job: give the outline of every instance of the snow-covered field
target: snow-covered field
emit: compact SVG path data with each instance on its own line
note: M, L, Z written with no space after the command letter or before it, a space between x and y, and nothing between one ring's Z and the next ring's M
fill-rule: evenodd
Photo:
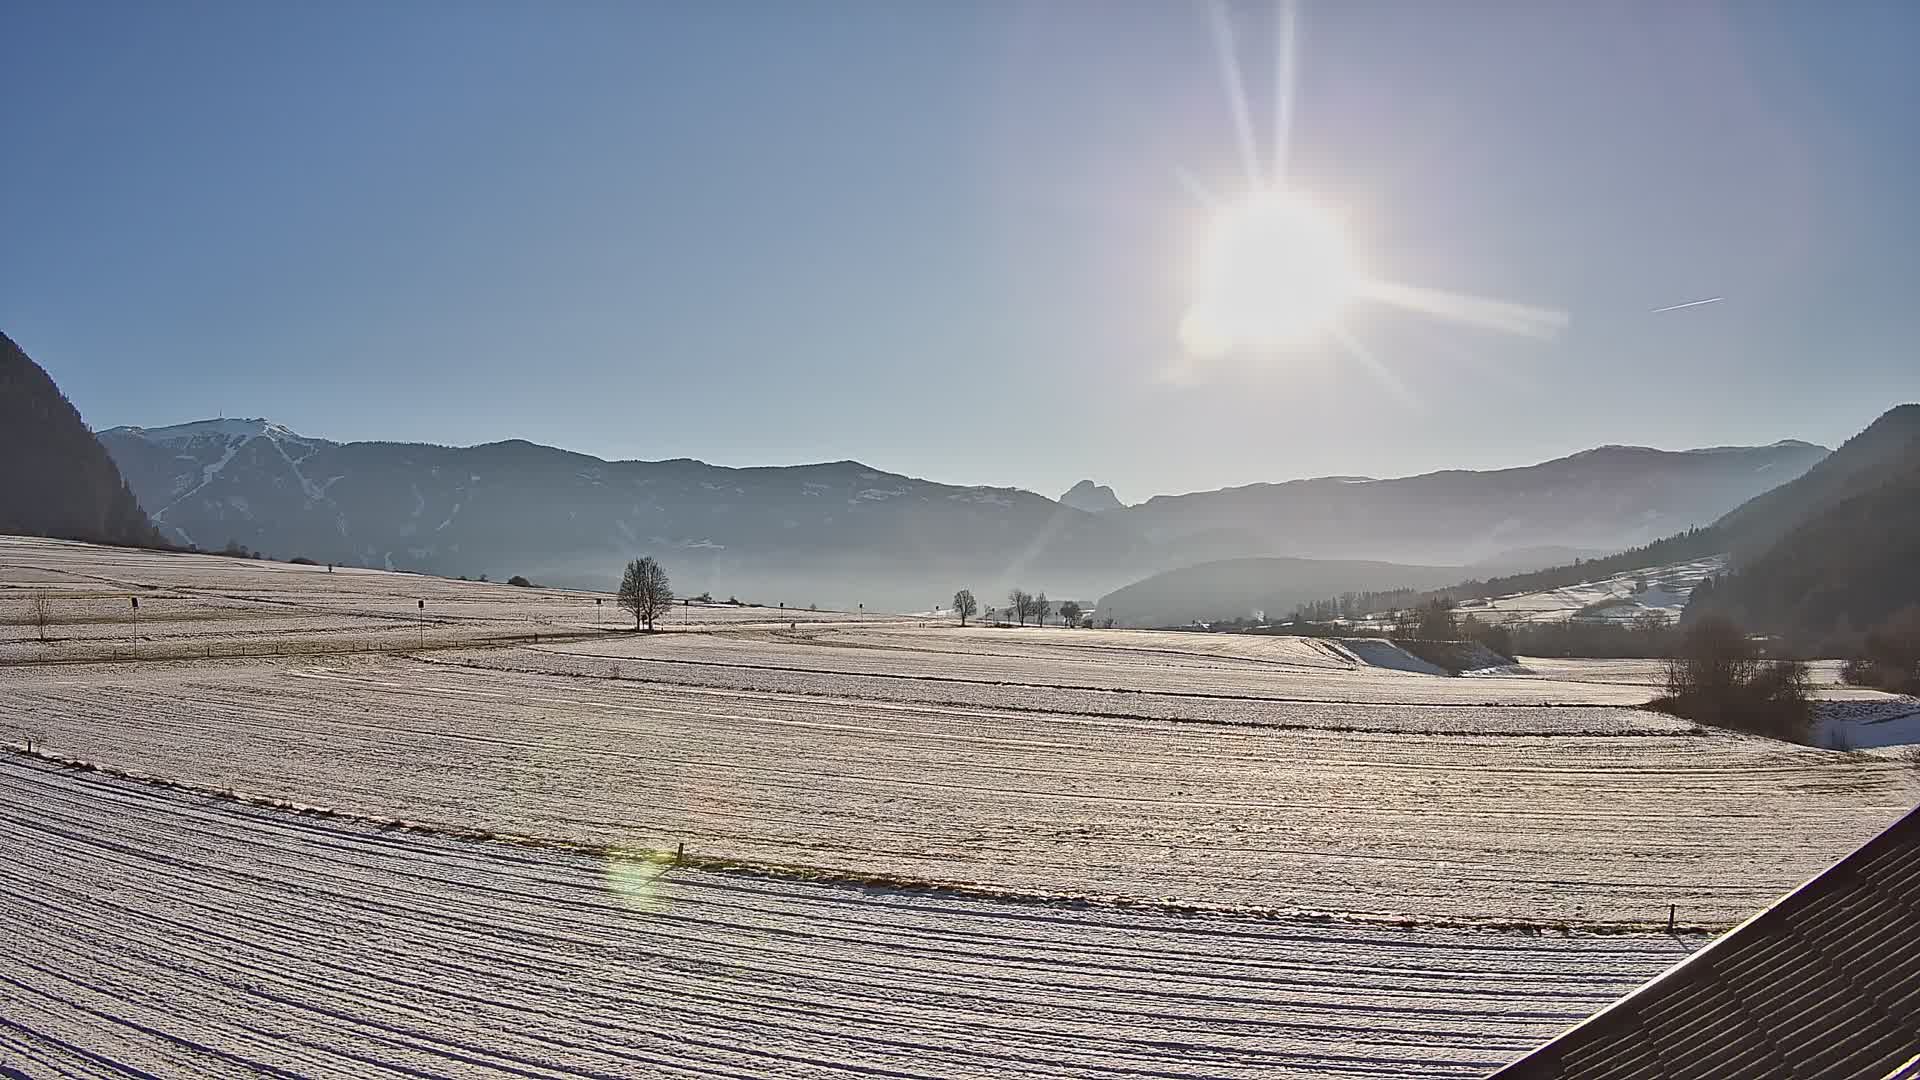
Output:
M377 651L571 634L589 635L631 625L631 618L606 594L453 580L388 571L288 564L257 560L119 549L35 538L0 537L0 663L97 659L118 660ZM688 602L676 606L661 625L679 629L774 627L801 624L860 623L861 613L806 611ZM50 619L43 636L32 611L35 597L45 598ZM907 616L871 616L868 624L925 621Z
M959 634L929 633L916 628L889 629L844 626L764 633L703 636L611 636L562 644L548 650L609 663L630 660L669 661L687 666L726 665L769 672L823 672L858 680L880 677L1106 691L1134 695L1174 694L1290 701L1455 705L1559 705L1628 706L1644 703L1651 696L1637 687L1535 677L1451 679L1373 667L1308 639L1255 638L1225 635L1164 635L1195 638L1192 652L1157 645L1139 649L1086 646L1077 641L1086 630L978 628ZM1234 655L1203 647L1286 641L1295 652L1272 655Z
M0 753L1 1064L34 1077L71 1073L611 1076L1474 1076L1663 968L1704 939L1650 933L1676 904L1682 925L1726 927L1829 864L1920 799L1920 772L1905 762L1706 731L1644 710L1651 669L1634 662L1542 662L1533 673L1454 679L1376 667L1335 643L1221 635L955 627L920 619L701 607L654 636L596 631L590 594L0 538L0 614L26 589L59 589L74 608L141 590L144 637L90 637L77 617L48 645L17 621L0 625L0 741L191 786L199 795ZM281 637L338 647L187 660L200 631L242 643ZM409 831L209 797L220 790L417 824ZM606 851L671 851L683 843L692 863L667 872ZM99 642L149 647L99 659ZM543 639L496 643L531 624Z
M690 681L641 681L630 660L566 677L541 669L545 648L517 650L523 669L464 666L455 657L144 664L136 679L114 664L0 671L0 737L148 773L352 810L517 833L658 848L684 843L703 855L976 885L1009 892L1127 897L1232 908L1324 910L1483 920L1654 922L1675 902L1690 920L1721 925L1736 920L1891 821L1920 791L1909 768L1747 738L1699 734L1666 718L1632 710L1253 702L1250 710L1209 717L1203 701L1181 700L1198 724L1132 714L1122 693L1105 716L1027 708L1022 694L984 686L970 703L787 686L775 672L751 688Z
M776 880L449 839L247 806L7 758L0 765L0 1045L0 1064L15 1076L698 1077L1477 1077L1679 960L1698 938L1513 934L1166 915L1097 906L1040 906Z
M1854 700L1821 702L1809 740L1813 745L1845 750L1878 750L1897 747L1905 751L1920 746L1920 699L1910 695L1879 694L1876 698Z

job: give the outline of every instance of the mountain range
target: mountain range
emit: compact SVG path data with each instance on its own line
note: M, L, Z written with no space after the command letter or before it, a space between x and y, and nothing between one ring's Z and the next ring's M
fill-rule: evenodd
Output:
M1152 542L1220 538L1224 546L1262 549L1246 553L1447 565L1501 562L1503 553L1538 547L1621 550L1709 522L1749 499L1801 475L1829 454L1825 447L1790 439L1763 447L1721 447L1677 452L1627 446L1605 446L1530 466L1486 471L1449 470L1396 479L1329 477L1152 498L1118 515Z
M307 437L265 420L219 419L162 427L109 428L98 436L158 526L173 541L217 549L230 541L275 554L447 574L522 574L554 584L606 587L626 558L645 552L665 560L682 592L712 591L761 601L916 610L932 607L963 584L988 597L1017 584L1064 596L1096 597L1137 578L1212 560L1275 556L1459 565L1533 548L1541 566L1567 550L1618 549L1714 517L1819 462L1826 450L1801 442L1680 452L1609 446L1534 466L1488 472L1449 471L1399 479L1326 478L1159 497L1129 508L1089 480L1059 502L1021 489L946 485L851 462L731 469L692 460L610 461L518 440L462 448L391 442L340 443ZM1354 588L1389 588L1410 583L1386 575Z

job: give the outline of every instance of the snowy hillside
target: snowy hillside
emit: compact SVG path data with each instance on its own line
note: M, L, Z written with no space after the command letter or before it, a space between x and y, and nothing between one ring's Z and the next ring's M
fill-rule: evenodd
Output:
M233 419L221 418L156 428L120 427L99 434L103 442L139 440L171 455L171 469L149 471L136 486L150 510L150 517L175 540L184 544L217 545L235 537L197 537L185 525L167 518L170 511L206 531L204 507L199 497L224 476L237 457L258 443L265 453L275 454L308 500L324 500L325 488L313 483L299 468L320 448L335 445L322 440L304 439L283 426L260 419ZM223 506L241 520L252 521L254 511L244 496L227 495ZM163 489L152 482L163 474L167 486Z
M1461 611L1491 622L1558 622L1574 619L1628 623L1639 617L1651 614L1677 620L1697 584L1724 571L1727 558L1719 556L1627 571L1573 586L1464 602Z

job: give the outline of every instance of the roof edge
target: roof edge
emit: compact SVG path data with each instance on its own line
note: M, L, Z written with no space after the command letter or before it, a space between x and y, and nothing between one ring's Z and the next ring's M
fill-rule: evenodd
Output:
M1788 917L1785 910L1831 876L1845 872L1845 868L1899 842L1899 835L1910 829L1920 831L1920 804L1909 810L1854 850L1751 916L1617 1000L1540 1044L1487 1076L1486 1080L1516 1080L1523 1074L1525 1067L1539 1055L1584 1029L1604 1023L1690 966L1700 963L1714 951L1754 927ZM1890 1075L1886 1080L1920 1080L1920 1056Z

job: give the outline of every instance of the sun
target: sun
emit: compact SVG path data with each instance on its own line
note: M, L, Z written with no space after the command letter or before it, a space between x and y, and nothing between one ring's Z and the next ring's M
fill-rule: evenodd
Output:
M1270 162L1261 162L1226 0L1211 0L1207 7L1222 85L1238 143L1248 197L1223 202L1203 180L1180 168L1174 174L1211 216L1200 240L1192 273L1191 298L1177 329L1186 356L1168 368L1169 377L1186 380L1198 369L1187 361L1245 354L1258 362L1275 349L1332 345L1409 404L1416 398L1352 330L1349 307L1384 307L1460 325L1550 341L1568 327L1565 311L1403 283L1363 271L1339 219L1303 195L1289 179L1296 59L1296 0L1278 0L1273 120L1274 144Z
M1202 238L1194 270L1193 298L1180 327L1181 340L1191 354L1207 356L1242 348L1272 348L1305 344L1325 336L1361 290L1362 280L1344 229L1336 217L1297 194L1271 189L1217 209Z

